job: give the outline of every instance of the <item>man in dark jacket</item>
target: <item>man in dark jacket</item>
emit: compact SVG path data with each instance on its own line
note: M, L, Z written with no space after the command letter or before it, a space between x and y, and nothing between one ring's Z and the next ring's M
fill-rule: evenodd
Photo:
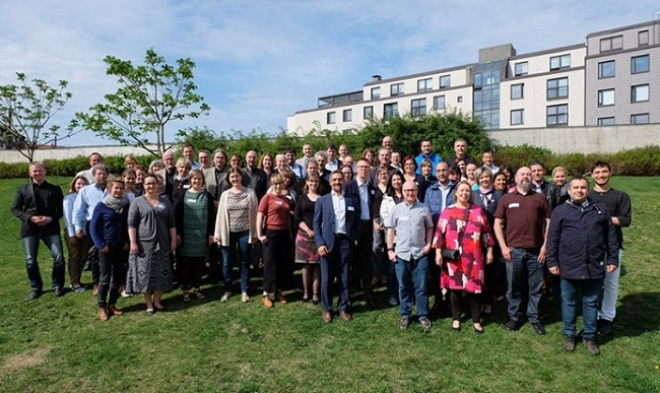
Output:
M60 234L59 220L63 217L63 194L61 188L51 184L45 180L46 168L39 162L32 162L29 166L30 183L20 186L16 194L11 210L13 215L19 218L22 222L20 234L23 241L26 257L26 268L31 287L30 299L33 300L41 296L43 284L37 260L39 242L40 238L50 251L53 261L52 283L55 295L59 297L64 294L64 280L65 272L63 250Z
M546 240L547 264L550 272L561 277L562 316L565 339L563 347L567 351L574 351L577 333L576 324L576 308L578 291L582 293L584 327L582 336L583 342L588 352L596 356L601 352L596 342L598 310L598 297L606 273L616 270L618 266L618 246L616 234L607 206L602 202L588 198L589 184L584 177L576 177L571 180L568 191L571 199L553 210Z

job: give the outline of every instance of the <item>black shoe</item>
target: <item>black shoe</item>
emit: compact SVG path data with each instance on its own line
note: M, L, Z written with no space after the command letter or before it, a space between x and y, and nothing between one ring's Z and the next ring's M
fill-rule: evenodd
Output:
M513 319L509 319L505 325L504 325L506 330L511 331L517 331L520 329L521 325L518 320Z
M575 350L576 344L576 339L574 336L570 336L565 338L563 345L563 349L568 352L572 352Z
M587 351L588 352L593 355L599 355L600 351L599 347L594 339L583 339L583 344L584 344Z
M533 327L535 332L540 335L544 335L546 334L546 330L539 320L536 322L531 322L532 327Z
M54 289L54 293L56 297L62 297L64 294L64 289L61 287L57 287Z
M612 329L612 322L608 320L603 319L599 319L597 322L597 326L598 334L601 336L605 336L611 333Z
M40 297L43 291L34 289L32 290L31 291L29 297L30 300L34 300Z

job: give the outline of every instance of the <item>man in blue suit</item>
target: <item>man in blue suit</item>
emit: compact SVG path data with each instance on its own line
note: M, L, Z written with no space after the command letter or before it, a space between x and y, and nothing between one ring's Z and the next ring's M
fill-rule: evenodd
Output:
M315 240L321 260L321 297L323 308L322 318L327 324L333 321L333 300L331 285L334 277L338 277L340 297L338 307L340 317L347 321L351 321L352 317L348 311L349 295L348 283L349 279L349 265L352 247L358 239L360 224L360 201L354 196L343 192L343 174L339 171L335 171L330 175L331 193L319 198L316 204L313 224Z

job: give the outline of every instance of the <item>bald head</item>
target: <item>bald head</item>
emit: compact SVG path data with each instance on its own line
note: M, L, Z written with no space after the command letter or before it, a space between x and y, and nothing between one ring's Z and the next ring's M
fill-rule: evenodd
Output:
M406 181L403 185L402 189L406 202L411 204L415 202L417 199L417 194L418 188L415 182L411 181Z
M516 184L518 189L521 193L526 193L530 191L531 168L527 167L522 167L517 170L515 177Z

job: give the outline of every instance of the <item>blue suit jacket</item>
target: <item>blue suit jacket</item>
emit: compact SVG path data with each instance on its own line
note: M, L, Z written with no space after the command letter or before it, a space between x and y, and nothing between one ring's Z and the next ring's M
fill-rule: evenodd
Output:
M315 205L315 211L313 225L316 246L320 247L325 244L330 253L333 249L335 236L335 217L332 198L332 193L319 197ZM347 231L346 235L348 240L352 245L359 238L360 218L360 202L356 197L350 194L343 193L346 206L346 227Z

